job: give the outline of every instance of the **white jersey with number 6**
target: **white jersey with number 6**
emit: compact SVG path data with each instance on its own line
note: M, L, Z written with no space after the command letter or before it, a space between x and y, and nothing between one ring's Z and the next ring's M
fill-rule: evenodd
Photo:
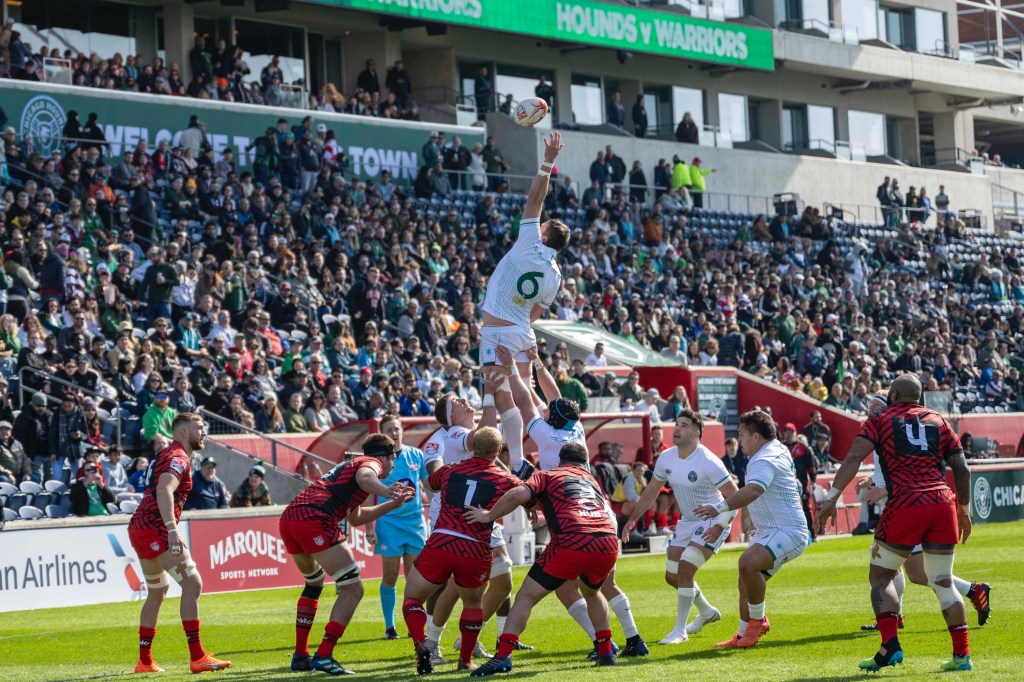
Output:
M693 513L694 508L704 505L717 505L724 499L718 488L730 480L730 475L719 457L703 445L698 444L694 452L685 459L679 456L678 447L668 448L659 455L654 468L653 477L668 482L677 501L681 517L686 522L698 522L702 520Z
M745 481L747 485L755 484L766 491L748 506L752 521L760 533L780 529L798 535L804 535L808 533L806 521L802 509L800 486L795 474L795 468L792 456L786 446L777 440L773 439L765 444L749 461Z
M498 263L488 283L483 309L487 313L528 330L532 324L531 313L534 304L547 308L551 306L561 286L561 274L556 261L557 252L541 242L539 218L522 220L518 238L512 248Z

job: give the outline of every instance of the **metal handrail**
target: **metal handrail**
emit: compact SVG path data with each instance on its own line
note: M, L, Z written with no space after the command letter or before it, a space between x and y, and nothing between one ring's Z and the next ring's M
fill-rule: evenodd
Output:
M26 388L24 378L25 372L30 372L45 379L47 383L55 383L72 389L96 400L98 406L104 403L112 403L115 409L120 407L118 402L96 392L90 391L76 384L58 378L52 374L32 367L25 366L18 371L19 385L19 401L22 406L26 405L24 397ZM123 445L121 419L112 415L111 419L99 418L103 422L109 424L113 422L116 428L117 444ZM48 402L52 399L56 402L55 398L49 394L42 392Z
M203 418L230 430L223 433L215 433L211 435L224 435L243 434L261 438L270 443L271 454L270 463L276 468L281 468L278 463L278 447L287 449L299 454L301 458L303 472L295 472L305 475L304 471L308 469L308 464L312 461L315 468L324 465L329 469L335 466L335 463L300 448L279 440L267 434L245 426L239 423L209 411L204 407L200 407L196 410Z

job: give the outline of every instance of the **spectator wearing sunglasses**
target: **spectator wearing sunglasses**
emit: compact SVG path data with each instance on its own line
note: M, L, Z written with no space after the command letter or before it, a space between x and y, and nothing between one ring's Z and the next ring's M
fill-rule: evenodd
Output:
M115 497L113 493L105 484L99 470L99 464L95 462L88 462L83 469L83 477L79 479L70 487L71 513L77 516L95 516L110 515L106 505L115 502Z

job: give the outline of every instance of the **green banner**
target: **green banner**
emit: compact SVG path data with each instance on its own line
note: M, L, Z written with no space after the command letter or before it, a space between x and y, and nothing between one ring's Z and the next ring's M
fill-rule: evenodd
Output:
M974 522L979 523L1013 521L1024 519L1024 469L989 470L979 467L972 467L972 506Z
M76 110L82 123L90 112L96 112L115 157L124 151L134 149L140 140L146 140L151 151L164 139L174 144L194 113L204 125L207 139L218 155L227 147L233 148L238 168L250 167L255 150L244 152L252 141L283 117L292 125L299 124L304 116L313 115L315 124L323 123L335 132L340 145L349 156L349 171L365 179L374 178L387 168L396 181L413 181L417 172L421 150L428 139L430 130L445 130L449 139L458 133L467 147L484 142L484 129L385 121L378 119L300 110L236 104L227 105L195 99L137 94L64 86L23 83L4 79L0 84L0 101L10 120L9 124L20 132L32 134L38 147L47 152L59 144L61 133L69 111Z
M312 0L318 4L337 5L412 18L574 42L616 49L632 50L673 57L740 66L753 69L774 70L773 41L772 31L733 24L699 19L652 10L614 5L593 0L552 1L548 0Z

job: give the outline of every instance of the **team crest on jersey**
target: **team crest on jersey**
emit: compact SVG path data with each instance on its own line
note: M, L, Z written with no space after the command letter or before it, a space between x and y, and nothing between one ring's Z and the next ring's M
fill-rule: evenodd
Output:
M665 471L667 476L671 476L672 472L673 471L669 468L665 468L667 469Z
M425 450L425 454L430 455L436 455L439 449L439 444L432 442L427 443L424 449Z
M313 542L318 546L323 546L325 543L324 537L320 535L313 537Z
M687 477L690 482L696 482L698 478L697 474L693 471L692 471L688 473Z
M180 460L174 459L169 464L170 469L171 469L179 475L183 473L185 467L184 463Z
M160 549L160 545L158 542L154 541L155 542L152 542L150 546L153 551L159 551Z

